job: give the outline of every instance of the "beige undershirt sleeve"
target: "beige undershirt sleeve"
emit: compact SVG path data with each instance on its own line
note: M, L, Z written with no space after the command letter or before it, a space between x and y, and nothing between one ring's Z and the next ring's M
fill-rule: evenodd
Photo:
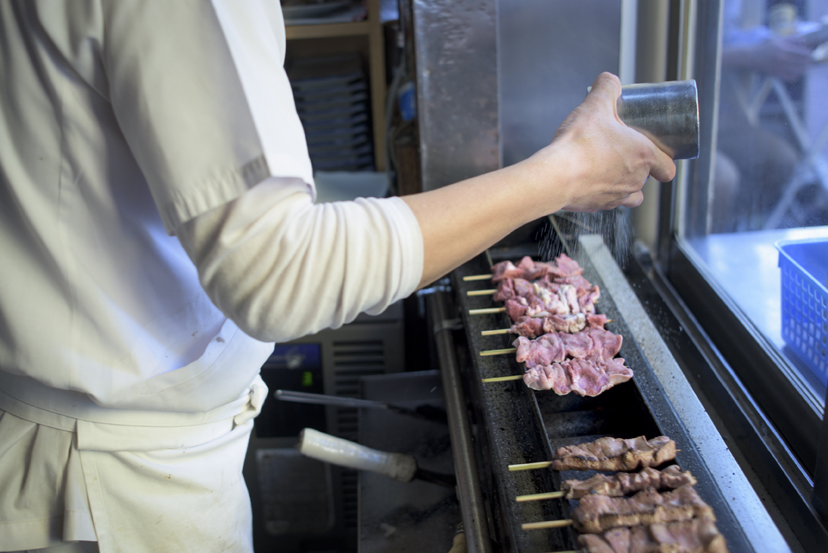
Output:
M378 314L396 301L416 291L423 271L423 240L416 218L401 198L372 198L313 205L307 184L298 179L270 178L249 190L236 200L196 217L180 226L177 233L184 248L197 267L202 286L219 309L249 335L262 341L285 342L329 327L335 328L352 321L361 313Z

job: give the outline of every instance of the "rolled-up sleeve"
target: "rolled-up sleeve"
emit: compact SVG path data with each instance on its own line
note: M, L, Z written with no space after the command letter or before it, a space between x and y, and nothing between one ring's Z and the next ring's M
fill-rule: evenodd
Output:
M394 302L406 297L416 290L423 272L423 241L417 219L401 198L371 198L325 204L313 204L301 180L269 179L233 202L193 219L181 227L179 239L198 268L201 282L213 302L246 333L262 341L283 342L330 327L335 328L352 321L362 312L377 314Z
M119 0L104 4L102 61L108 82L108 93L118 124L147 181L168 233L173 234L183 222L233 200L269 176L299 178L314 194L311 166L302 128L293 101L291 89L284 70L284 37L278 2L184 0L173 2Z

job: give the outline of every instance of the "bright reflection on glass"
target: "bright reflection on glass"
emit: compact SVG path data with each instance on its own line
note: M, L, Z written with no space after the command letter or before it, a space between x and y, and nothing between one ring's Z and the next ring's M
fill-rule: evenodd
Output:
M696 225L688 241L717 283L725 290L764 335L790 360L819 397L825 397L825 375L814 375L783 339L781 325L779 253L774 245L777 240L828 237L828 0L816 0L785 3L763 0L724 0L719 91L717 149L713 157L712 180L706 200L707 219L702 233ZM828 274L818 275L824 291ZM687 212L697 212L699 205L686 205ZM820 247L828 259L828 240ZM714 29L699 31L714 33Z

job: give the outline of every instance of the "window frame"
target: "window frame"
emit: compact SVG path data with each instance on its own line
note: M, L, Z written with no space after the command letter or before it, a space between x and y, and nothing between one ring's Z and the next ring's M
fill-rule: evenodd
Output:
M721 72L722 16L723 0L675 0L671 3L669 80L696 78L699 88L701 152L697 160L679 162L676 180L661 190L658 212L659 229L653 254L639 255L637 266L655 288L673 316L672 327L662 333L697 390L703 394L743 459L749 464L805 549L826 548L828 519L828 417L823 417L826 398L818 398L803 385L795 368L752 323L712 277L683 236L706 234L710 227L708 201L716 148L718 91Z

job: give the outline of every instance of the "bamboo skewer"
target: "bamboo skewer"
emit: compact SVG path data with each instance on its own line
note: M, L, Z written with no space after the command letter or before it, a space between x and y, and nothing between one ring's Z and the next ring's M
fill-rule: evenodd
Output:
M484 289L480 290L473 290L467 291L467 296L479 296L492 295L498 290L494 289Z
M469 315L471 315L501 313L506 311L506 307L500 307L496 308L492 308L472 309L469 310Z
M552 461L543 461L539 462L527 463L520 464L516 464L508 465L508 471L514 471L531 470L538 469L547 468L552 465Z
M473 275L468 275L464 277L463 278L464 281L477 281L491 279L493 274L489 273L491 274Z
M494 377L486 378L482 379L482 383L498 382L509 381L522 380L523 375L508 375L510 376Z
M480 356L490 356L507 354L511 353L515 353L518 348L505 348L501 349L485 350L480 352Z
M524 530L549 529L554 528L560 528L572 525L574 521L571 519L563 519L559 520L555 520L527 523L522 524L521 527Z
M482 336L498 335L507 334L511 332L511 328L507 329L500 329L480 331ZM615 321L609 318L606 322L607 324Z
M498 329L494 330L490 330L482 331L481 334L483 336L498 335L503 334L507 334L512 330L510 329Z
M565 496L565 492L561 491L552 491L554 492L536 493L537 494L521 495L516 497L516 502L522 502L561 498Z

